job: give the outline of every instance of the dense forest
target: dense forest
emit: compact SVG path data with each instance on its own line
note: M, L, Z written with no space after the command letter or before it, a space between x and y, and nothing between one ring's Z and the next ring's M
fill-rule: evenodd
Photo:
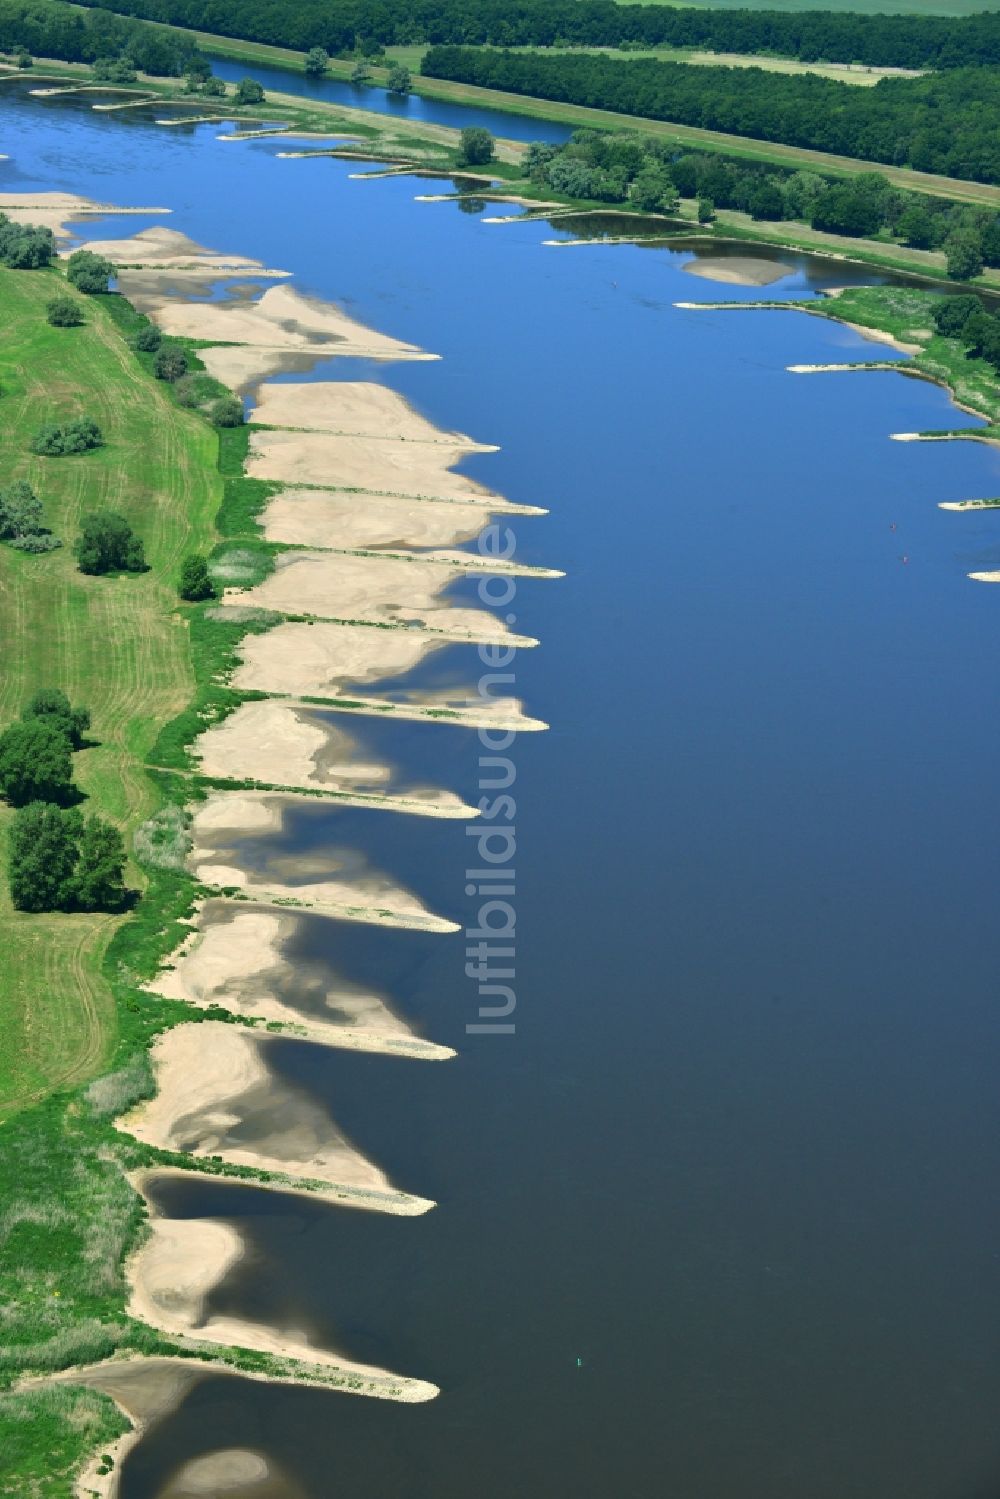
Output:
M137 68L150 74L162 76L180 76L191 67L197 56L196 47L186 38L170 34L136 20L127 19L103 9L94 9L84 12L52 0L0 0L0 50L9 53L27 52L31 55L90 64L98 60L127 56Z
M722 11L655 4L617 4L612 0L289 0L281 5L272 0L114 0L112 8L122 13L302 50L320 46L332 55L405 43L513 46L688 46L752 54L764 52L813 61L940 69L1000 62L1000 14L995 12L956 19L934 16L856 14L818 10L794 14L763 10Z
M429 76L719 131L989 183L1000 182L1000 73L991 69L963 69L915 78L890 78L866 89L812 75L780 75L753 68L695 67L647 59L621 60L601 55L516 53L439 46L428 51L421 69Z

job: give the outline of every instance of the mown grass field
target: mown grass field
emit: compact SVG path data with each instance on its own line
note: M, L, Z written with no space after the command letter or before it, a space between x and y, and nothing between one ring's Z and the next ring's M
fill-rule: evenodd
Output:
M10 722L37 687L55 685L92 710L94 745L74 757L76 778L91 807L130 831L152 810L154 792L142 765L162 723L184 709L194 691L187 623L177 608L175 576L184 552L210 547L222 488L216 465L216 435L203 421L175 406L167 391L144 371L115 325L104 298L83 298L86 326L56 330L45 321L45 302L65 287L57 271L0 271L0 484L26 477L45 502L47 522L65 545L46 556L28 556L0 544L0 636L4 643L4 668L0 682L0 726ZM56 1088L95 1074L109 1053L114 1035L114 1007L101 968L106 946L123 918L100 915L26 915L12 910L7 893L5 827L10 813L0 810L0 936L6 971L0 994L0 1117ZM82 513L105 506L123 512L144 540L150 572L124 577L84 577L76 568L71 547ZM56 458L34 457L28 450L32 433L43 421L88 414L100 424L107 445L93 453Z

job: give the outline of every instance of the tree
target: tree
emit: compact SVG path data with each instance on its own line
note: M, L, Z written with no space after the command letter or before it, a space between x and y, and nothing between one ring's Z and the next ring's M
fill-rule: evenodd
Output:
M926 208L917 203L913 203L904 210L897 223L897 233L906 245L914 248L929 249L933 247L935 236L935 227L933 218Z
M785 204L783 195L777 183L765 180L755 187L749 197L748 207L752 218L756 220L779 220L784 216Z
M643 170L634 178L629 191L632 203L642 212L660 212L664 206L665 201L676 202L676 191L673 180L664 169L651 165Z
M203 84L202 91L205 95L213 97L225 97L227 91L225 81L214 75L207 78Z
M53 235L50 229L38 226L16 224L0 212L0 264L13 269L36 269L49 265L55 252Z
M947 273L950 279L960 281L970 281L982 273L984 261L979 235L972 229L957 229L945 241L944 248L946 257Z
M125 905L126 893L124 882L125 851L121 832L112 824L94 816L85 821L79 841L76 865L67 893L70 897L69 903L84 911L118 911Z
M115 512L104 510L83 516L81 532L73 548L81 573L97 575L118 571L140 572L146 569L143 545L123 516Z
M91 418L81 417L59 424L49 423L38 429L31 443L31 451L42 456L60 456L85 452L103 445L103 437L100 429Z
M352 84L360 86L368 83L371 76L370 69L364 60L359 60L355 65L352 71L350 80Z
M118 58L104 57L96 59L93 64L93 74L96 80L118 84L125 84L135 82L136 78L135 68L129 58L123 56Z
M15 723L0 735L0 792L13 806L21 806L36 800L64 803L72 798L73 792L70 743L66 734L58 724L46 719L31 719Z
M83 249L73 253L69 258L67 266L67 280L80 291L88 295L105 294L109 291L109 280L115 275L115 268L108 260L87 250Z
M81 748L91 724L91 715L86 707L73 708L65 693L55 687L38 690L20 716L23 722L38 720L52 723L66 735L72 749L77 750Z
M235 98L237 105L256 105L265 101L265 93L261 84L252 78L245 77L236 85Z
M154 353L159 350L162 340L162 335L159 329L152 323L147 323L130 339L131 347L138 352Z
M81 325L84 321L81 308L75 300L67 296L58 296L48 301L46 305L46 312L47 320L52 326L61 327L72 327Z
M984 262L987 266L994 267L1000 266L1000 218L993 218L983 229L981 239L981 251Z
M305 57L304 68L306 76L313 78L322 78L327 71L329 60L329 55L323 47L317 46L310 49Z
M488 130L480 127L466 127L461 130L460 143L461 155L464 162L470 165L484 165L493 160L495 146L494 139Z
M7 540L39 532L42 528L42 504L32 487L25 480L19 480L0 490L0 539Z
M18 52L16 59L16 66L21 70L26 70L32 68L33 64L33 60L31 54L27 51L23 49Z
M179 596L186 601L196 602L216 597L216 589L210 574L206 558L199 554L191 554L185 558L182 565L178 589Z
M41 800L35 800L20 809L14 816L9 837L9 875L11 898L16 909L31 912L65 909L72 897L74 876L83 821L75 809L66 810Z
M154 361L154 373L157 378L172 383L178 380L188 372L188 362L185 354L181 349L174 347L164 347L159 350Z
M208 413L209 418L214 425L225 428L233 428L243 425L245 421L245 414L242 402L236 396L227 395L218 398L210 405Z
M703 197L699 197L697 201L697 212L698 222L701 224L711 223L715 217L715 205L711 198Z
M402 66L396 65L389 72L386 87L389 94L397 96L407 96L411 92L412 82L409 70Z
M982 305L978 297L971 295L957 295L939 298L933 310L932 317L938 332L945 337L963 338L966 326L972 317L982 311Z

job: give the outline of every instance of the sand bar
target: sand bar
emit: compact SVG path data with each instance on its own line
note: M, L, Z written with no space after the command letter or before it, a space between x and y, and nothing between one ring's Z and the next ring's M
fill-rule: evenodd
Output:
M766 286L793 275L796 268L775 261L757 257L717 256L699 256L680 267L685 273L717 282L745 286Z
M302 787L358 797L365 804L376 798L383 807L432 816L471 818L479 813L451 791L417 785L394 788L395 773L389 765L366 761L356 739L340 725L331 725L316 712L273 699L248 701L196 739L193 751L205 776L253 781L270 786Z
M0 211L14 222L49 227L58 238L69 237L73 231L66 227L69 222L86 217L118 215L149 215L170 213L170 209L160 207L132 208L100 203L75 194L59 192L24 193L14 192L0 193Z
M501 617L484 610L450 605L441 595L455 580L454 568L429 563L418 566L395 558L358 557L325 552L289 552L279 554L273 573L248 590L226 589L225 600L283 613L372 625L428 629L449 639L526 646L536 643L529 638L513 634Z
M354 1146L306 1091L282 1079L267 1067L267 1052L286 1043L253 1035L242 1028L215 1020L176 1027L159 1035L150 1052L158 1089L156 1096L117 1121L118 1128L149 1145L203 1158L216 1157L227 1163L286 1176L302 1191L323 1183L318 1194L352 1206L410 1216L427 1211L434 1203L398 1190L386 1175ZM258 1184L280 1191L282 1184L271 1181Z
M237 254L223 254L206 249L181 232L162 226L156 226L141 231L134 235L117 239L87 240L84 247L121 267L140 267L149 269L192 270L230 275L286 275L290 273L271 271L257 260Z
M294 352L299 350L323 357L346 355L384 359L436 358L407 343L363 326L334 304L310 298L285 285L269 288L255 304L187 303L166 299L150 313L167 334Z
M490 490L452 469L474 450L457 442L413 443L378 436L345 436L322 431L304 432L251 427L246 476L288 484L371 491L386 494L422 496L471 503L489 498Z
M196 806L191 825L193 844L190 860L192 871L201 883L223 892L236 888L244 898L266 905L295 906L323 911L356 921L439 932L459 931L459 924L431 914L418 898L369 864L363 851L330 843L314 865L302 856L286 860L277 852L262 871L254 875L237 863L246 834L262 838L281 832L286 811L295 800L275 793L218 791Z
M497 451L496 445L478 443L463 434L443 432L420 414L400 395L389 387L372 382L326 381L301 383L285 382L264 384L259 390L252 420L262 425L413 442L444 443L471 451L487 452Z
M328 962L287 957L286 951L301 935L307 918L291 911L215 901L200 902L193 930L148 987L149 991L205 1009L219 1006L244 1019L252 1018L283 1025L319 1044L432 1060L445 1060L456 1055L452 1049L429 1042L416 1035L392 1009L388 997L342 980ZM289 988L315 996L315 1010L285 1001L280 995Z

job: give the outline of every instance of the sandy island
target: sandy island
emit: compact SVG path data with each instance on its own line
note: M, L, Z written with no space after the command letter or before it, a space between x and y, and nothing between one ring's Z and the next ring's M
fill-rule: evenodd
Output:
M767 286L794 274L794 268L773 260L747 256L707 256L698 256L681 267L682 271L692 275L717 282L746 286Z

